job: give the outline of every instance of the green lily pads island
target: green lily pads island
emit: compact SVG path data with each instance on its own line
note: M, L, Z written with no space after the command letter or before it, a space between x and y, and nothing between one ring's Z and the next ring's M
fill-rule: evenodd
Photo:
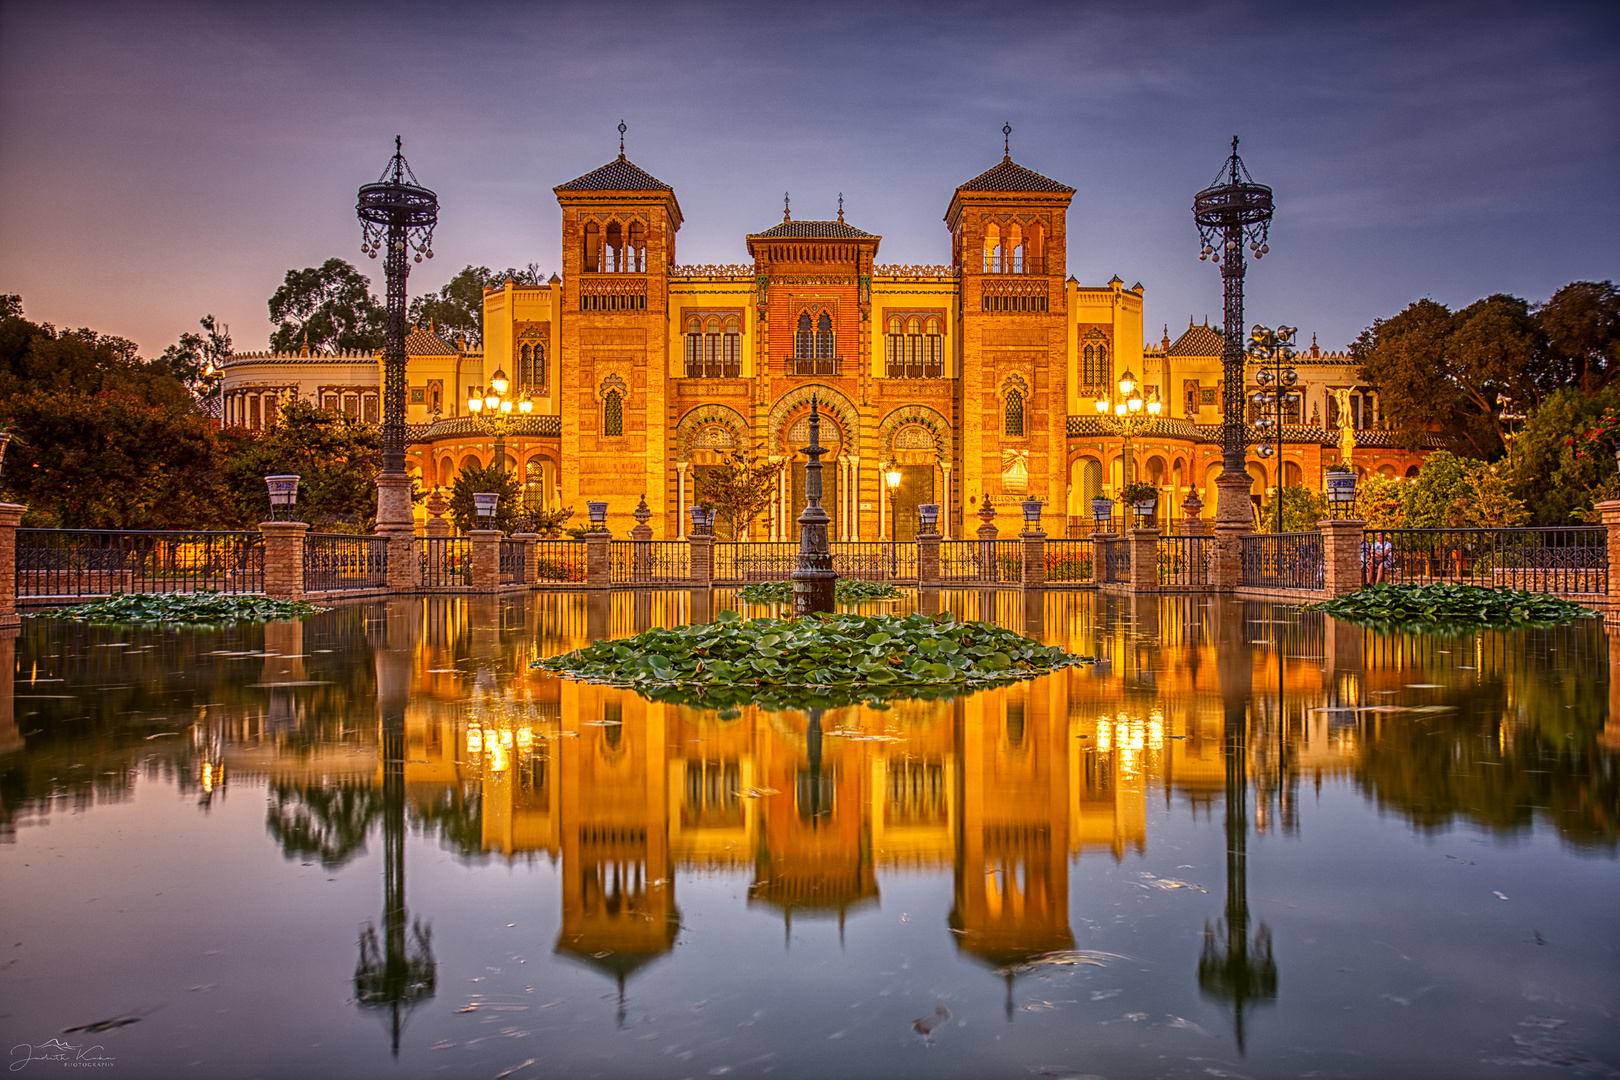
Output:
M162 623L189 624L221 624L243 622L261 622L296 618L327 610L309 602L276 599L260 595L236 595L211 592L162 594L118 594L91 602L38 612L37 616L100 624L139 624Z
M848 578L838 578L835 584L835 600L843 602L890 601L903 598L904 593L893 585ZM738 598L744 602L757 604L788 603L792 602L792 584L788 581L768 581L749 584L739 590Z
M1597 615L1582 605L1555 596L1503 588L1493 588L1445 583L1419 584L1376 583L1332 600L1306 606L1306 610L1318 611L1348 622L1409 628L1427 626L1443 628L1504 628L1523 625L1564 623Z
M717 707L754 703L794 708L823 707L895 697L933 697L964 689L1003 685L1091 661L987 622L959 621L950 616L830 614L791 620L768 618L745 620L727 610L714 623L652 629L628 639L600 641L580 650L535 661L532 666L572 679L630 687L654 700Z

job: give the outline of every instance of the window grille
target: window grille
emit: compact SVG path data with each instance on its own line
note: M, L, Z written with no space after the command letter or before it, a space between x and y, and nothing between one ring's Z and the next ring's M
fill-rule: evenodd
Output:
M1024 402L1021 393L1016 390L1009 390L1006 395L1004 421L1004 434L1008 436L1021 436L1025 435Z
M618 391L610 390L605 396L603 406L603 436L623 436L623 406L622 399Z

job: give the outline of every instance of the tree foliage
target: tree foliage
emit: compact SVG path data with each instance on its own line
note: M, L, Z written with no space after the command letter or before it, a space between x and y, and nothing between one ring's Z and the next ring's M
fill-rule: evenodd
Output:
M1282 526L1280 531L1287 532L1311 531L1317 528L1319 522L1329 516L1326 496L1322 493L1301 485L1286 485L1281 489ZM1257 527L1258 531L1270 532L1276 530L1278 494L1274 492L1259 509Z
M1547 377L1559 384L1574 386L1588 396L1596 395L1611 385L1620 371L1620 294L1611 281L1595 282L1577 281L1559 289L1536 313L1548 343L1549 359Z
M188 332L182 334L177 343L166 348L159 358L173 376L202 401L217 397L220 392L218 377L226 361L233 351L229 328L208 313L199 322L202 333Z
M538 265L531 262L526 269L509 268L501 271L491 271L488 267L468 265L436 293L430 293L414 298L409 305L409 318L414 324L431 326L446 340L461 340L473 346L482 345L483 294L486 286L498 286L510 279L520 286L536 287L544 283Z
M275 425L257 432L234 428L221 432L226 458L225 474L233 521L244 528L267 519L270 510L264 476L299 474L298 517L319 529L368 531L375 519L375 480L381 466L381 436L376 426L359 423L339 412L319 408L300 399L282 405Z
M1608 411L1620 407L1620 387L1611 386L1590 397L1577 388L1569 387L1552 393L1529 416L1512 443L1509 471L1513 493L1526 504L1531 524L1547 526L1569 524L1572 518L1589 516L1592 507L1617 480L1614 453L1592 452L1577 445L1577 437Z
M1542 330L1523 299L1497 293L1454 313L1444 305L1429 299L1418 300L1390 319L1377 321L1360 335L1350 351L1362 364L1361 378L1379 387L1382 412L1408 443L1416 447L1425 433L1436 433L1453 449L1492 459L1502 452L1505 427L1502 414L1538 401L1543 388L1537 378L1537 359L1544 350Z
M455 478L449 500L451 517L458 530L468 532L478 529L496 528L509 533L514 532L520 510L521 483L514 472L497 468L492 464L464 467ZM475 493L494 493L500 496L493 524L488 523L490 519L478 519L473 497Z
M699 500L711 504L723 529L722 535L733 540L741 538L756 518L770 507L775 497L778 478L787 463L769 461L757 447L751 451L736 449L727 454L721 467L707 470L698 475L696 488Z
M383 347L386 328L386 311L370 293L370 280L347 262L333 257L317 268L287 271L283 282L268 302L270 320L278 325L269 342L273 351L295 352L306 342L314 351L375 350Z

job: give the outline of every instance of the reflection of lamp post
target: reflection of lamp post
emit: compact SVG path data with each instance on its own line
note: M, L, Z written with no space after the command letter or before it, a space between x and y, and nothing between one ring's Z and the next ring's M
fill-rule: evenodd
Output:
M1112 399L1105 394L1096 398L1095 407L1105 427L1123 439L1122 454L1122 486L1127 487L1133 482L1134 470L1131 452L1131 439L1156 421L1162 410L1162 402L1156 398L1145 402L1134 377L1128 369L1118 382L1118 399Z
M1301 396L1293 388L1297 381L1297 372L1289 365L1295 354L1292 341L1297 328L1280 325L1275 332L1258 323L1251 330L1250 354L1261 363L1255 375L1259 387L1249 399L1258 412L1254 425L1272 435L1274 443L1261 442L1256 451L1261 458L1277 455L1275 532L1283 532L1283 511L1284 465L1282 451L1283 429L1288 407L1299 402Z
M498 472L505 473L505 441L514 409L524 417L532 412L534 404L526 394L515 400L506 396L510 384L503 370L497 368L489 383L486 394L472 394L467 403L469 411L475 419L485 419L494 437L494 463ZM483 417L486 410L489 416Z
M896 514L896 497L898 487L902 479L902 475L899 465L893 461L884 469L884 479L889 495L890 541L898 541L898 524Z

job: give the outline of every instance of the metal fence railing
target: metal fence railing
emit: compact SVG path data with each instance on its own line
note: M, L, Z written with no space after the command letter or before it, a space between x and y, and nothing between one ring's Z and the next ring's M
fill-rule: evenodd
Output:
M1094 545L1090 539L1047 539L1045 546L1045 581L1051 584L1094 584Z
M940 546L940 576L943 581L970 581L1017 584L1022 579L1022 563L1021 542L1016 540L995 541L965 540L961 541L941 541Z
M1318 590L1324 588L1324 572L1322 536L1318 531L1251 535L1242 537L1241 558L1241 583L1246 586L1281 589Z
M1157 562L1158 584L1195 587L1210 585L1210 538L1202 536L1161 536L1157 543Z
M451 587L472 585L472 556L471 539L466 537L426 537L421 542L421 566L420 583L426 587Z
M714 544L714 579L718 582L786 581L795 566L799 543L795 541L779 542L718 542Z
M1607 593L1608 584L1607 530L1602 526L1490 528L1366 530L1362 547L1363 581L1420 582L1445 581L1491 587L1506 587L1536 592Z
M1102 581L1108 583L1123 583L1131 580L1131 556L1129 544L1122 538L1113 538L1100 543L1103 548L1102 565L1103 574Z
M17 597L82 597L129 593L217 591L228 593L263 592L263 534L255 531L25 529L16 531L15 569Z
M879 582L916 581L918 576L918 548L916 542L859 541L830 542L834 571L840 577Z
M388 543L386 537L331 533L306 533L304 547L304 588L308 591L336 591L387 587L387 565Z
M610 552L610 584L676 583L690 581L690 544L682 541L646 541L611 541Z
M583 583L586 579L586 543L580 540L541 540L536 542L537 554L534 575L536 582L554 582Z
M500 542L498 571L500 584L527 584L527 577L524 556L526 545L524 541L504 538Z

